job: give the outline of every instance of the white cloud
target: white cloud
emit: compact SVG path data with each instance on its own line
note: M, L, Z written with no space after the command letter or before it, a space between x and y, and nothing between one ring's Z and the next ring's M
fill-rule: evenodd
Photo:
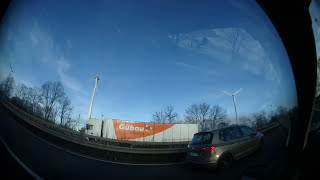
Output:
M70 64L70 63L62 58L60 60L56 61L57 68L57 72L63 84L64 85L68 88L76 92L78 92L82 94L87 94L83 89L82 85L73 77L69 75L68 75L67 71L68 71L71 65Z
M50 32L44 28L34 19L32 25L22 31L16 30L13 32L21 34L21 37L15 36L8 40L13 43L13 50L14 54L20 54L19 62L13 62L15 56L9 60L15 64L31 64L34 62L52 71L47 73L50 74L57 74L53 77L60 79L64 86L69 92L68 96L70 97L73 103L76 107L75 111L77 111L83 107L87 106L88 102L90 103L90 98L87 92L85 91L81 81L71 73L76 71L75 67L71 63L64 55L62 48L72 48L72 42L69 38L64 42L65 44L58 43ZM18 74L18 71L14 76L17 83L23 83L28 86L34 86L34 83L29 79L32 79L32 75L26 74ZM46 80L50 80L50 77L47 77L47 74L43 74Z
M88 94L84 91L80 82L74 77L70 74L70 70L72 70L72 66L68 60L66 60L60 46L62 44L57 44L50 33L42 28L35 20L29 34L29 40L31 43L32 49L36 50L37 60L44 62L44 64L55 67L56 68L56 72L61 80L64 86L68 88L73 92L82 94ZM72 40L66 40L66 47L72 48Z
M256 16L260 14L259 8L257 8L258 4L254 1L247 1L231 0L227 0L228 3L238 10L242 11L240 12L247 15L251 17L252 18L256 18Z
M187 68L193 69L197 69L197 67L189 64L178 62L177 61L176 65Z
M192 65L185 63L180 62L176 62L175 65L185 68L190 69L196 70L197 71L206 73L212 75L217 76L221 75L220 74L212 70L207 70L209 69L199 67L194 65Z
M280 83L280 74L279 70L275 67L259 41L255 39L245 30L241 28L222 28L220 29L215 29L203 30L195 31L187 33L182 33L175 35L169 35L168 38L172 40L176 45L182 48L186 49L206 55L227 64L233 62L240 62L242 69L256 75L264 76L268 80L275 81L276 83ZM188 68L196 68L190 66ZM188 67L187 64L183 66Z
M67 46L69 49L73 47L73 45L71 41L71 40L68 39L66 42L67 44Z
M31 42L32 49L29 50L34 51L36 52L32 53L37 55L37 59L43 62L47 63L51 61L54 61L58 56L60 54L58 49L55 49L56 44L51 34L43 29L35 20L34 22L29 33L29 41L26 42Z
M28 87L35 87L35 85L33 83L26 80L19 78L21 77L14 76L15 80L16 80L16 84L20 84L19 83L26 85Z
M9 70L7 65L4 63L3 58L0 57L0 82L4 80L9 74Z
M281 82L280 75L279 71L276 70L274 65L270 63L268 63L267 65L266 63L265 70L265 75L266 79L277 82L279 85Z

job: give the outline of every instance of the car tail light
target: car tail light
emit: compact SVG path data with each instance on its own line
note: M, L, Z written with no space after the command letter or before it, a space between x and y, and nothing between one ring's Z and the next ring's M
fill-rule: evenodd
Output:
M216 150L215 149L215 147L213 146L209 146L207 147L202 148L201 147L200 152L208 152Z

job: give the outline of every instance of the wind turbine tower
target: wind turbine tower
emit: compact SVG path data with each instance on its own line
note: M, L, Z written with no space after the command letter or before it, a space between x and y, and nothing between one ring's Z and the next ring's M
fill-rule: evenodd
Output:
M13 65L12 67L10 63L10 70L9 77L11 77L11 75L14 71L13 72L14 69Z
M91 119L92 108L95 94L97 86L97 85L99 78L99 76L98 78L99 73L93 78L91 79L95 80L95 86L93 92L92 98L90 106L89 111L88 119Z
M234 106L236 118L236 124L238 124L237 121L238 117L237 119L237 115L236 102L235 98L236 100L235 95L240 92L243 88L240 89L236 92L234 94L228 93L230 92L222 91L222 92L228 95L233 97Z

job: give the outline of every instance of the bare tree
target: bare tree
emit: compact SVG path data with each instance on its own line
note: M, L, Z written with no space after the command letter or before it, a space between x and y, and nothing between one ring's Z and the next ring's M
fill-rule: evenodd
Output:
M48 120L50 120L55 123L57 123L57 119L59 111L57 106L53 106L53 108L52 108L48 117Z
M40 117L44 117L43 116L41 104L41 93L39 89L37 88L28 87L22 83L21 83L17 85L15 89L15 95L11 100L13 103L28 112L32 114L37 115Z
M240 115L239 121L241 125L253 126L252 125L253 121L252 123L252 119L249 118L249 116L243 115L241 117Z
M64 125L67 119L71 118L71 114L72 110L71 103L70 99L67 97L62 97L59 101L59 111L60 125Z
M170 123L175 123L178 117L178 112L177 114L174 110L174 107L171 105L167 106L167 107L165 111L165 116L167 117L167 121L165 122Z
M6 97L10 97L12 93L14 86L14 79L11 75L11 73L0 85L0 97L4 96Z
M231 124L227 121L223 121L225 122L220 122L217 126L217 128L223 128L228 126Z
M174 110L174 107L171 105L170 105L165 108L165 109L158 112L155 112L153 115L153 122L158 123L176 123L178 116L178 112L177 114Z
M21 86L20 93L23 99L24 104L24 108L28 111L32 113L34 113L34 108L36 105L36 103L39 103L39 98L40 94L36 92L36 89L31 87L26 87L26 86L22 84Z
M199 108L197 104L193 104L188 108L186 110L186 114L187 114L185 118L186 120L186 122L195 124L198 123L199 123L200 119L200 112Z
M210 119L209 124L211 129L213 129L217 127L217 126L220 122L224 122L225 121L227 116L226 113L226 112L221 106L217 105L213 105L211 109L210 110Z
M36 112L36 108L37 110L40 106L41 100L41 93L39 89L35 88L29 88L28 90L28 94L31 106L32 112L34 113Z
M41 95L43 100L44 112L44 116L45 120L50 120L55 121L56 116L57 114L57 110L55 109L55 105L64 95L64 89L61 82L60 81L50 82L52 81L48 81L44 83L41 88Z
M218 105L215 105L211 107L209 104L205 103L200 103L202 104L195 104L191 105L187 110L186 108L186 122L191 123L199 124L199 127L200 131L209 129L213 129L216 128L218 123L224 122L226 117L226 113L224 109Z
M68 128L70 128L74 130L75 130L78 125L79 125L80 121L79 119L74 119L70 117L66 118L66 121L64 126Z
M261 127L267 123L267 120L266 115L264 111L256 113L255 113L252 115L254 120L254 125L253 123L254 127L258 128Z
M234 58L237 54L239 52L241 40L240 35L239 29L237 28L232 28L232 32L230 38L231 36L231 42L232 48L231 46L232 50L232 59L234 59Z
M201 116L201 120L200 123L203 128L203 130L205 130L210 127L207 127L207 124L209 123L210 119L210 105L206 103L202 103L198 105L199 107L199 111Z
M16 91L16 93L15 93L17 97L21 100L21 104L20 105L24 107L26 107L26 101L27 97L26 99L28 92L28 87L22 83L21 83L17 86Z
M185 124L186 123L186 119L182 117L183 118L177 118L175 122L175 124Z
M186 120L188 123L192 123L197 124L199 125L199 129L201 130L205 130L206 128L206 122L209 118L210 112L210 105L205 103L201 103L203 104L193 104L188 108L186 110Z
M279 120L280 123L286 127L288 127L289 120L288 115L288 109L282 106L279 106L276 111L277 112L277 116Z
M153 114L153 121L151 122L158 123L165 123L166 119L165 113L161 110L162 111L156 112Z

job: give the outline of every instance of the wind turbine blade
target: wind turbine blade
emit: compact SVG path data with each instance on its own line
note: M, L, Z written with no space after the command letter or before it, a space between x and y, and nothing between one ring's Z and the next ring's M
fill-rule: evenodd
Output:
M235 95L240 92L243 88L241 88L236 92L233 94Z
M99 81L99 77L98 77L100 73L101 72L97 73L98 74L91 79L94 80L97 78Z
M224 91L221 91L224 93L228 95L232 96L232 94L228 92Z

